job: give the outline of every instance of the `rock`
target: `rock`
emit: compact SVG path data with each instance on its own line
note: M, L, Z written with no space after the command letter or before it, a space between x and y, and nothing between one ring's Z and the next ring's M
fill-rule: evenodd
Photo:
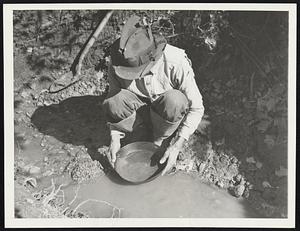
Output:
M57 154L62 155L66 153L67 152L63 150L59 150L57 153Z
M238 160L234 155L231 159L231 163L235 164L238 163Z
M33 202L35 201L29 198L26 198L25 201L31 204L35 203Z
M238 184L239 183L242 181L242 176L243 175L239 174L235 176L235 180Z
M199 167L199 171L198 169L199 173L202 173L204 170L206 166L206 164L204 163L200 163Z
M103 76L103 72L100 71L96 73L97 78L100 80Z
M218 187L223 188L224 187L224 183L221 181L217 181L216 184Z
M45 176L49 176L53 174L55 172L52 170L48 170L41 175Z
M21 97L26 98L31 94L26 90L23 90L21 93Z
M24 184L22 185L26 186L28 184L35 188L36 186L37 188L37 182L35 178L33 177L28 177L30 178L27 178L24 180Z
M280 177L285 176L287 176L287 169L281 166L280 165L280 169L275 171L275 175Z
M245 190L245 186L244 184L240 184L236 186L232 189L232 191L233 195L237 197L241 197L243 194Z
M49 159L46 155L43 160L45 161L43 162L48 162Z
M272 187L268 181L263 181L262 184L263 187L266 188L271 188Z
M33 100L37 100L38 99L38 95L36 94L32 94L32 98Z
M41 169L40 168L36 166L32 166L31 168L30 166L29 173L31 173L29 174L36 175L41 173Z
M25 172L29 173L29 171L31 167L30 165L27 165L25 166L21 169Z
M43 106L43 103L39 101L38 103L37 101L37 106Z
M264 165L260 162L258 160L256 163L256 167L259 169Z
M48 106L52 104L50 101L45 100L43 103L45 106Z
M35 82L31 82L30 84L30 88L33 90L35 90L37 88L37 84Z
M219 159L220 162L222 167L224 168L225 167L228 165L228 158L224 155L222 155Z
M246 160L247 163L251 163L255 164L256 162L253 157L247 157Z
M250 189L247 187L246 186L244 192L242 196L245 198L248 198L250 195Z
M32 47L28 47L27 49L27 53L32 53L33 52L33 48Z

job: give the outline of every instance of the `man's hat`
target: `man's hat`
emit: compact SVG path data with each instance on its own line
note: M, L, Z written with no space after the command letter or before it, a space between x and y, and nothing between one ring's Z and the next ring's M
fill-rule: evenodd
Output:
M112 64L115 71L117 75L121 78L131 80L143 77L143 75L149 71L154 65L161 56L164 48L166 44L166 40L163 36L156 34L152 34L150 26L144 25L139 16L133 15L135 16L130 17L122 29L121 38L115 41L111 48L111 52Z

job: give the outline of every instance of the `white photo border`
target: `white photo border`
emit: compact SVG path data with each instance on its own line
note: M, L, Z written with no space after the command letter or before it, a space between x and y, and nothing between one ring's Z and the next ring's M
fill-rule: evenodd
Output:
M295 204L296 154L296 64L296 60L297 8L297 4L261 3L212 3L185 4L177 3L162 3L108 4L104 3L94 4L83 4L3 4L3 10L4 76L4 141L5 153L4 157L5 163L4 167L5 183L5 228L36 227L71 227L75 228L84 227L140 227L228 227L291 228L295 227ZM219 10L242 11L289 11L289 18L288 77L288 218L282 219L249 219L239 218L233 219L221 218L192 218L124 218L114 219L108 218L68 219L33 219L27 218L19 219L14 216L14 129L13 84L13 10L85 10L89 9L98 10L112 9L119 10L136 10L140 9L151 10Z

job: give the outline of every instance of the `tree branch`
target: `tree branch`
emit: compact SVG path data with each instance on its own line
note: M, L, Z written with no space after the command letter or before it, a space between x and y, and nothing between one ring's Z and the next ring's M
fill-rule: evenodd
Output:
M74 61L71 67L71 70L74 76L80 75L81 73L82 63L84 59L90 48L91 48L98 37L100 33L103 29L107 23L113 12L112 10L110 11L108 11L102 20L103 21L100 21L95 29L92 34L91 34L81 50L80 51Z

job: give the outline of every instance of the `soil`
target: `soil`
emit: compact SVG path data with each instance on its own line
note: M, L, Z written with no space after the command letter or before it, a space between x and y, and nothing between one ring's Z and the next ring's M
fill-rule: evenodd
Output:
M283 33L289 18L282 14L270 14L271 19L264 22L266 15L258 13L248 14L230 14L237 17L231 24L235 38L228 36L222 37L219 51L207 50L205 41L196 40L202 36L193 33L198 30L200 11L194 15L190 12L175 12L169 21L167 12L151 12L163 16L161 22L169 24L175 19L178 36L171 36L168 42L185 49L193 64L196 80L203 97L206 114L196 132L192 135L179 155L176 166L169 175L157 178L146 184L132 186L126 185L116 175L105 157L110 140L102 108L102 104L108 89L108 85L104 53L109 44L118 36L118 16L124 20L132 11L120 11L116 13L85 59L82 80L57 93L50 93L49 89L52 83L63 76L68 77L70 66L94 26L99 20L99 12L78 11L42 12L40 26L36 24L36 11L15 11L14 16L14 120L15 148L15 217L37 217L190 217L258 217L287 218L287 109L285 76L287 72L287 36ZM147 141L149 134L142 127L122 140L122 146L135 141ZM249 58L249 51L245 51L245 44L252 50L257 60L264 64L265 74L253 63L253 53ZM245 42L237 42L237 36ZM260 29L263 21L264 30ZM167 30L169 36L172 30Z
M122 196L127 189L121 190L119 186L112 186L110 182L113 174L105 157L109 143L109 137L101 106L107 89L107 84L105 76L92 70L86 71L84 79L70 87L56 94L52 94L46 91L53 80L44 81L42 77L33 76L29 70L21 73L22 55L15 57L15 78L15 173L15 205L16 217L138 217L143 216L180 217L184 216L199 217L207 217L202 210L210 210L214 217L230 216L235 217L253 217L255 213L267 217L286 217L286 176L277 176L272 173L268 165L258 161L258 157L245 158L236 154L233 150L227 149L222 142L212 144L211 140L196 132L190 139L180 154L176 167L171 174L173 178L166 177L155 179L155 188L163 184L169 184L167 179L175 183L189 175L193 177L184 180L182 187L189 188L196 190L190 194L194 203L207 204L205 208L193 210L186 199L179 204L188 214L183 215L179 208L168 214L167 211L172 210L171 201L165 202L169 206L147 209L142 213L138 207L132 208L126 203L127 211L121 212L119 206L124 205L124 201L129 200ZM229 207L239 203L234 197L242 198L247 204L246 210L252 210L251 215L245 215L243 207L238 207L230 214L226 208L220 212L218 206L198 199L195 193L200 193L208 190L206 201L212 200L208 194L220 195L214 197L222 206ZM112 198L92 198L92 190L100 190L102 195L116 189ZM127 139L127 143L134 141L142 141L146 136L137 131L138 135L133 134ZM71 200L75 193L76 199L84 203L80 210L76 209ZM79 186L85 195L77 195L75 191ZM115 200L118 191L123 199ZM170 198L180 197L179 191ZM140 191L146 188L151 186L140 186ZM24 79L31 79L23 85ZM162 197L158 190L157 197ZM109 203L120 203L113 206ZM153 200L158 200L154 195ZM105 201L111 199L112 202Z

